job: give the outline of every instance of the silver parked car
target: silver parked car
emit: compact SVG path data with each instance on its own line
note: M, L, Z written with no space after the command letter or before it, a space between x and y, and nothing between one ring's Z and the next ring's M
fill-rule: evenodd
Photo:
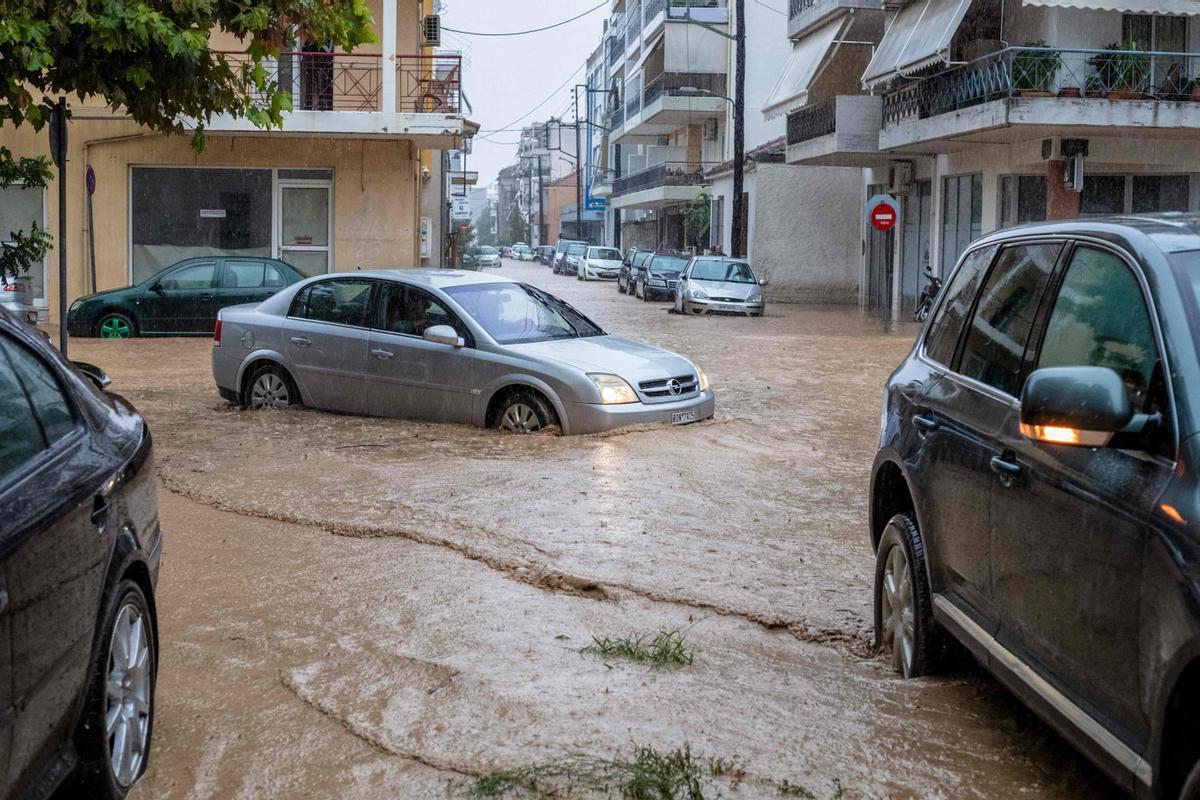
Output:
M38 317L37 310L33 304L32 289L28 276L14 279L0 276L0 306L21 321L36 325Z
M594 246L587 248L577 270L577 278L584 281L596 279L616 280L622 265L622 259L621 252L615 248Z
M215 384L224 398L251 408L277 408L300 404L336 412L466 423L526 434L556 425L566 434L597 432L637 423L685 424L713 417L715 402L705 374L687 359L666 350L609 335L568 304L536 288L491 274L446 270L395 270L324 275L289 287L261 304L223 308L216 326L212 363Z
M767 281L757 279L749 263L742 259L717 256L700 256L692 259L681 275L675 290L675 310L680 313L691 314L704 314L713 313L761 316L766 309L762 289Z
M479 248L477 256L477 265L482 268L498 268L502 266L500 251L496 248L491 246L483 246Z

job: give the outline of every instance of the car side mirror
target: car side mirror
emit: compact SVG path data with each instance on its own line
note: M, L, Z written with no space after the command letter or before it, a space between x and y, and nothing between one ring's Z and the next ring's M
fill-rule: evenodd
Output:
M164 293L164 288L160 282L156 282L149 287L150 291L160 294Z
M448 325L437 325L429 327L424 333L423 338L427 341L447 345L458 348L465 346L465 342L453 327Z
M72 365L85 377L89 379L98 389L104 390L111 384L111 380L103 370L97 366L86 362L76 361L71 361Z
M763 287L766 287L768 284L768 280L766 279L758 279L758 284Z
M1030 374L1023 389L1021 401L1021 433L1031 440L1044 443L1090 447L1106 447L1116 433L1126 431L1135 420L1127 389L1119 375L1112 369L1101 367L1057 367L1037 370Z

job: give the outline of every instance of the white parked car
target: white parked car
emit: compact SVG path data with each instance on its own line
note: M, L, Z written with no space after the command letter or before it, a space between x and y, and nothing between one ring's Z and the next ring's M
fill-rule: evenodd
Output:
M607 247L593 246L587 248L585 255L580 261L577 278L581 280L591 280L595 279L610 280L616 280L622 265L622 256L618 249Z

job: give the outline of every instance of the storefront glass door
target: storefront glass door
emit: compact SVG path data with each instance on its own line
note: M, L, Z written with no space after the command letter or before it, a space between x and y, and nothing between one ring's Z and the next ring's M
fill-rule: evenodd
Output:
M281 180L278 185L278 256L306 275L311 276L331 271L331 187L327 182Z
M901 313L908 314L914 310L918 296L925 282L924 273L930 266L931 180L917 181L913 190L904 196L903 231L903 253L901 299Z

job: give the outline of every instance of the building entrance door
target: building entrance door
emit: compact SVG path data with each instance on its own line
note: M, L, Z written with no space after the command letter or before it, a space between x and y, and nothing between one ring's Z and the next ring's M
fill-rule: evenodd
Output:
M895 230L881 231L867 225L867 270L863 303L866 308L888 314L892 306ZM883 193L884 186L870 186L867 191L868 197Z
M277 184L276 210L278 215L276 227L277 244L276 249L277 256L306 275L313 276L331 271L332 212L331 185L328 181L280 179Z
M903 197L903 261L901 269L901 314L908 315L914 311L919 294L925 282L924 273L930 266L930 242L932 182L928 180L917 181L913 190Z

